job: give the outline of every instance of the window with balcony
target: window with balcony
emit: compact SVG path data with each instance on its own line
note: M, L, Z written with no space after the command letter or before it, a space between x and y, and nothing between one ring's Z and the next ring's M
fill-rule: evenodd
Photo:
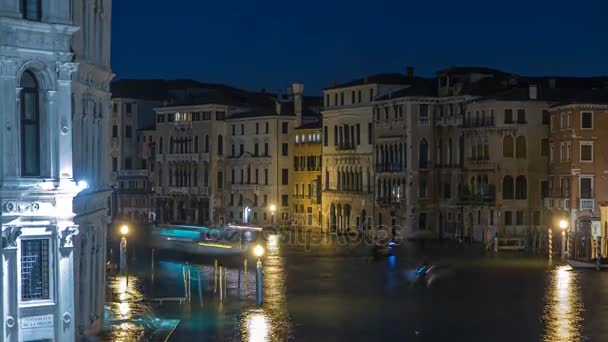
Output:
M585 199L589 199L593 198L593 178L591 177L581 177L579 178L580 194L580 198Z

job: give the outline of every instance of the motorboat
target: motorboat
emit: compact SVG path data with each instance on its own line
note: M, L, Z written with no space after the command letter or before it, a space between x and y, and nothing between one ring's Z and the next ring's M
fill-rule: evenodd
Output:
M568 259L568 263L572 268L577 269L596 269L598 268L597 261L596 259L588 260L572 259ZM600 259L600 269L608 269L608 259L604 258Z
M221 227L194 226L186 225L160 225L152 227L151 236L151 247L155 248L162 251L173 251L186 254L210 256L233 256L246 254L253 248L261 237L262 231L261 227L246 225L238 225L228 224Z

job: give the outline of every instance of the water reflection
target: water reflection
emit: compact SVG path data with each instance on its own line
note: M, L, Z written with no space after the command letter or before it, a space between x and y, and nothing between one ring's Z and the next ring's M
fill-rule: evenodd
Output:
M111 327L103 339L110 341L135 341L140 340L151 333L153 314L150 308L143 303L144 296L140 288L139 278L131 275L128 280L125 276L120 276L108 281L110 293L108 295L109 322L105 322Z
M558 266L552 273L550 277L545 300L545 313L544 317L545 329L545 334L544 341L550 342L573 341L581 340L583 303L581 298L580 285L577 273L572 270L570 266Z
M284 259L278 256L269 256L264 262L264 305L260 308L253 308L246 311L241 315L240 320L241 340L254 342L263 341L285 341L290 339L291 331L290 317L287 311L285 270ZM253 301L255 294L255 287L248 292L254 295L249 299ZM254 282L248 286L256 286Z

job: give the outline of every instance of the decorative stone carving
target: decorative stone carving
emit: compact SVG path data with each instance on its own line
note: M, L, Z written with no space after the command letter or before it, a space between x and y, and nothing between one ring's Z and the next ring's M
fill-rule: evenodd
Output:
M4 212L10 213L11 212L15 209L15 204L12 202L6 202L5 204L4 202L3 208Z
M7 57L0 56L0 76L11 76L16 77L16 73L18 65L17 61L14 60Z
M7 328L12 329L15 325L16 321L15 320L12 316L8 316L6 320L6 324Z
M17 239L21 234L21 227L9 226L5 227L2 231L2 247L5 248L16 248L17 246Z
M62 135L67 135L69 132L69 127L67 122L67 118L64 116L62 116L61 121L61 131Z
M78 71L78 63L63 63L57 62L57 65L56 70L58 75L58 79L60 80L71 81L72 79L72 75Z
M68 226L61 230L59 235L60 243L60 247L63 248L69 248L74 247L73 244L73 238L78 235L79 231L78 227L76 226Z

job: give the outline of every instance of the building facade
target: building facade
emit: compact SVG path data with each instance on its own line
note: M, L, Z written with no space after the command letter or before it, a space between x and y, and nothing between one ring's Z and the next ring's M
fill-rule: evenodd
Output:
M74 213L81 213L81 202L73 200L84 187L79 188L75 182L82 174L78 173L77 153L72 154L72 138L81 132L72 119L72 94L82 73L74 62L75 40L74 35L81 23L71 15L70 1L31 1L3 0L0 4L0 106L6 129L0 132L2 159L0 157L2 210L2 260L0 293L2 297L0 334L3 341L46 340L70 341L76 338L77 330L82 321L78 315L84 306L74 299L76 283L75 270L83 260L79 255L78 244L74 239L77 234L87 235L87 226L77 227L81 223ZM91 303L101 304L103 299L98 286L92 286ZM102 177L101 171L95 176Z
M303 84L294 82L287 96L279 97L266 93L254 93L228 87L213 85L203 96L195 96L184 103L156 108L155 174L151 182L154 189L155 215L158 222L201 224L244 223L288 226L290 222L290 170L293 154L292 133L298 122L302 122L302 115L310 110L303 95Z
M99 334L103 328L105 296L105 273L107 226L109 222L108 199L111 193L110 180L106 171L109 164L109 141L106 133L110 125L110 107L111 103L110 84L114 76L110 66L111 28L112 0L95 3L85 0L71 1L72 8L67 10L73 17L74 24L80 28L74 36L72 46L78 68L73 85L73 136L74 175L75 179L87 182L88 188L79 194L74 201L75 223L79 225L80 233L75 239L74 278L75 282L74 295L76 306L76 338Z
M322 154L323 162L322 211L325 230L334 233L343 233L367 231L371 228L376 216L374 203L375 179L374 170L373 103L376 98L405 87L412 81L409 76L397 74L385 74L372 76L328 88L323 91L325 108L322 113L323 119L323 141Z
M547 140L548 124L546 111L551 104L539 96L537 86L531 86L527 88L517 88L471 102L467 105L465 117L465 155L462 199L464 207L465 235L470 236L476 241L488 243L496 236L503 238L531 238L544 232L542 218L543 201L541 191L548 172L548 148Z
M607 168L602 147L608 143L605 132L608 132L608 93L594 91L583 94L580 98L560 103L550 108L550 122L548 155L549 161L549 172L544 202L546 210L546 226L557 232L559 221L565 219L568 223L572 249L570 252L573 257L586 258L596 257L595 243L591 229L592 221L600 221L602 205L608 203L608 194L605 190L608 186L605 173ZM603 246L604 254L607 249Z
M291 173L293 181L292 203L291 208L292 225L296 227L319 232L323 231L321 198L322 192L322 183L321 179L322 175L322 141L321 137L322 133L322 127L320 122L313 122L296 128L293 132L291 139L293 143L293 164L291 168Z

